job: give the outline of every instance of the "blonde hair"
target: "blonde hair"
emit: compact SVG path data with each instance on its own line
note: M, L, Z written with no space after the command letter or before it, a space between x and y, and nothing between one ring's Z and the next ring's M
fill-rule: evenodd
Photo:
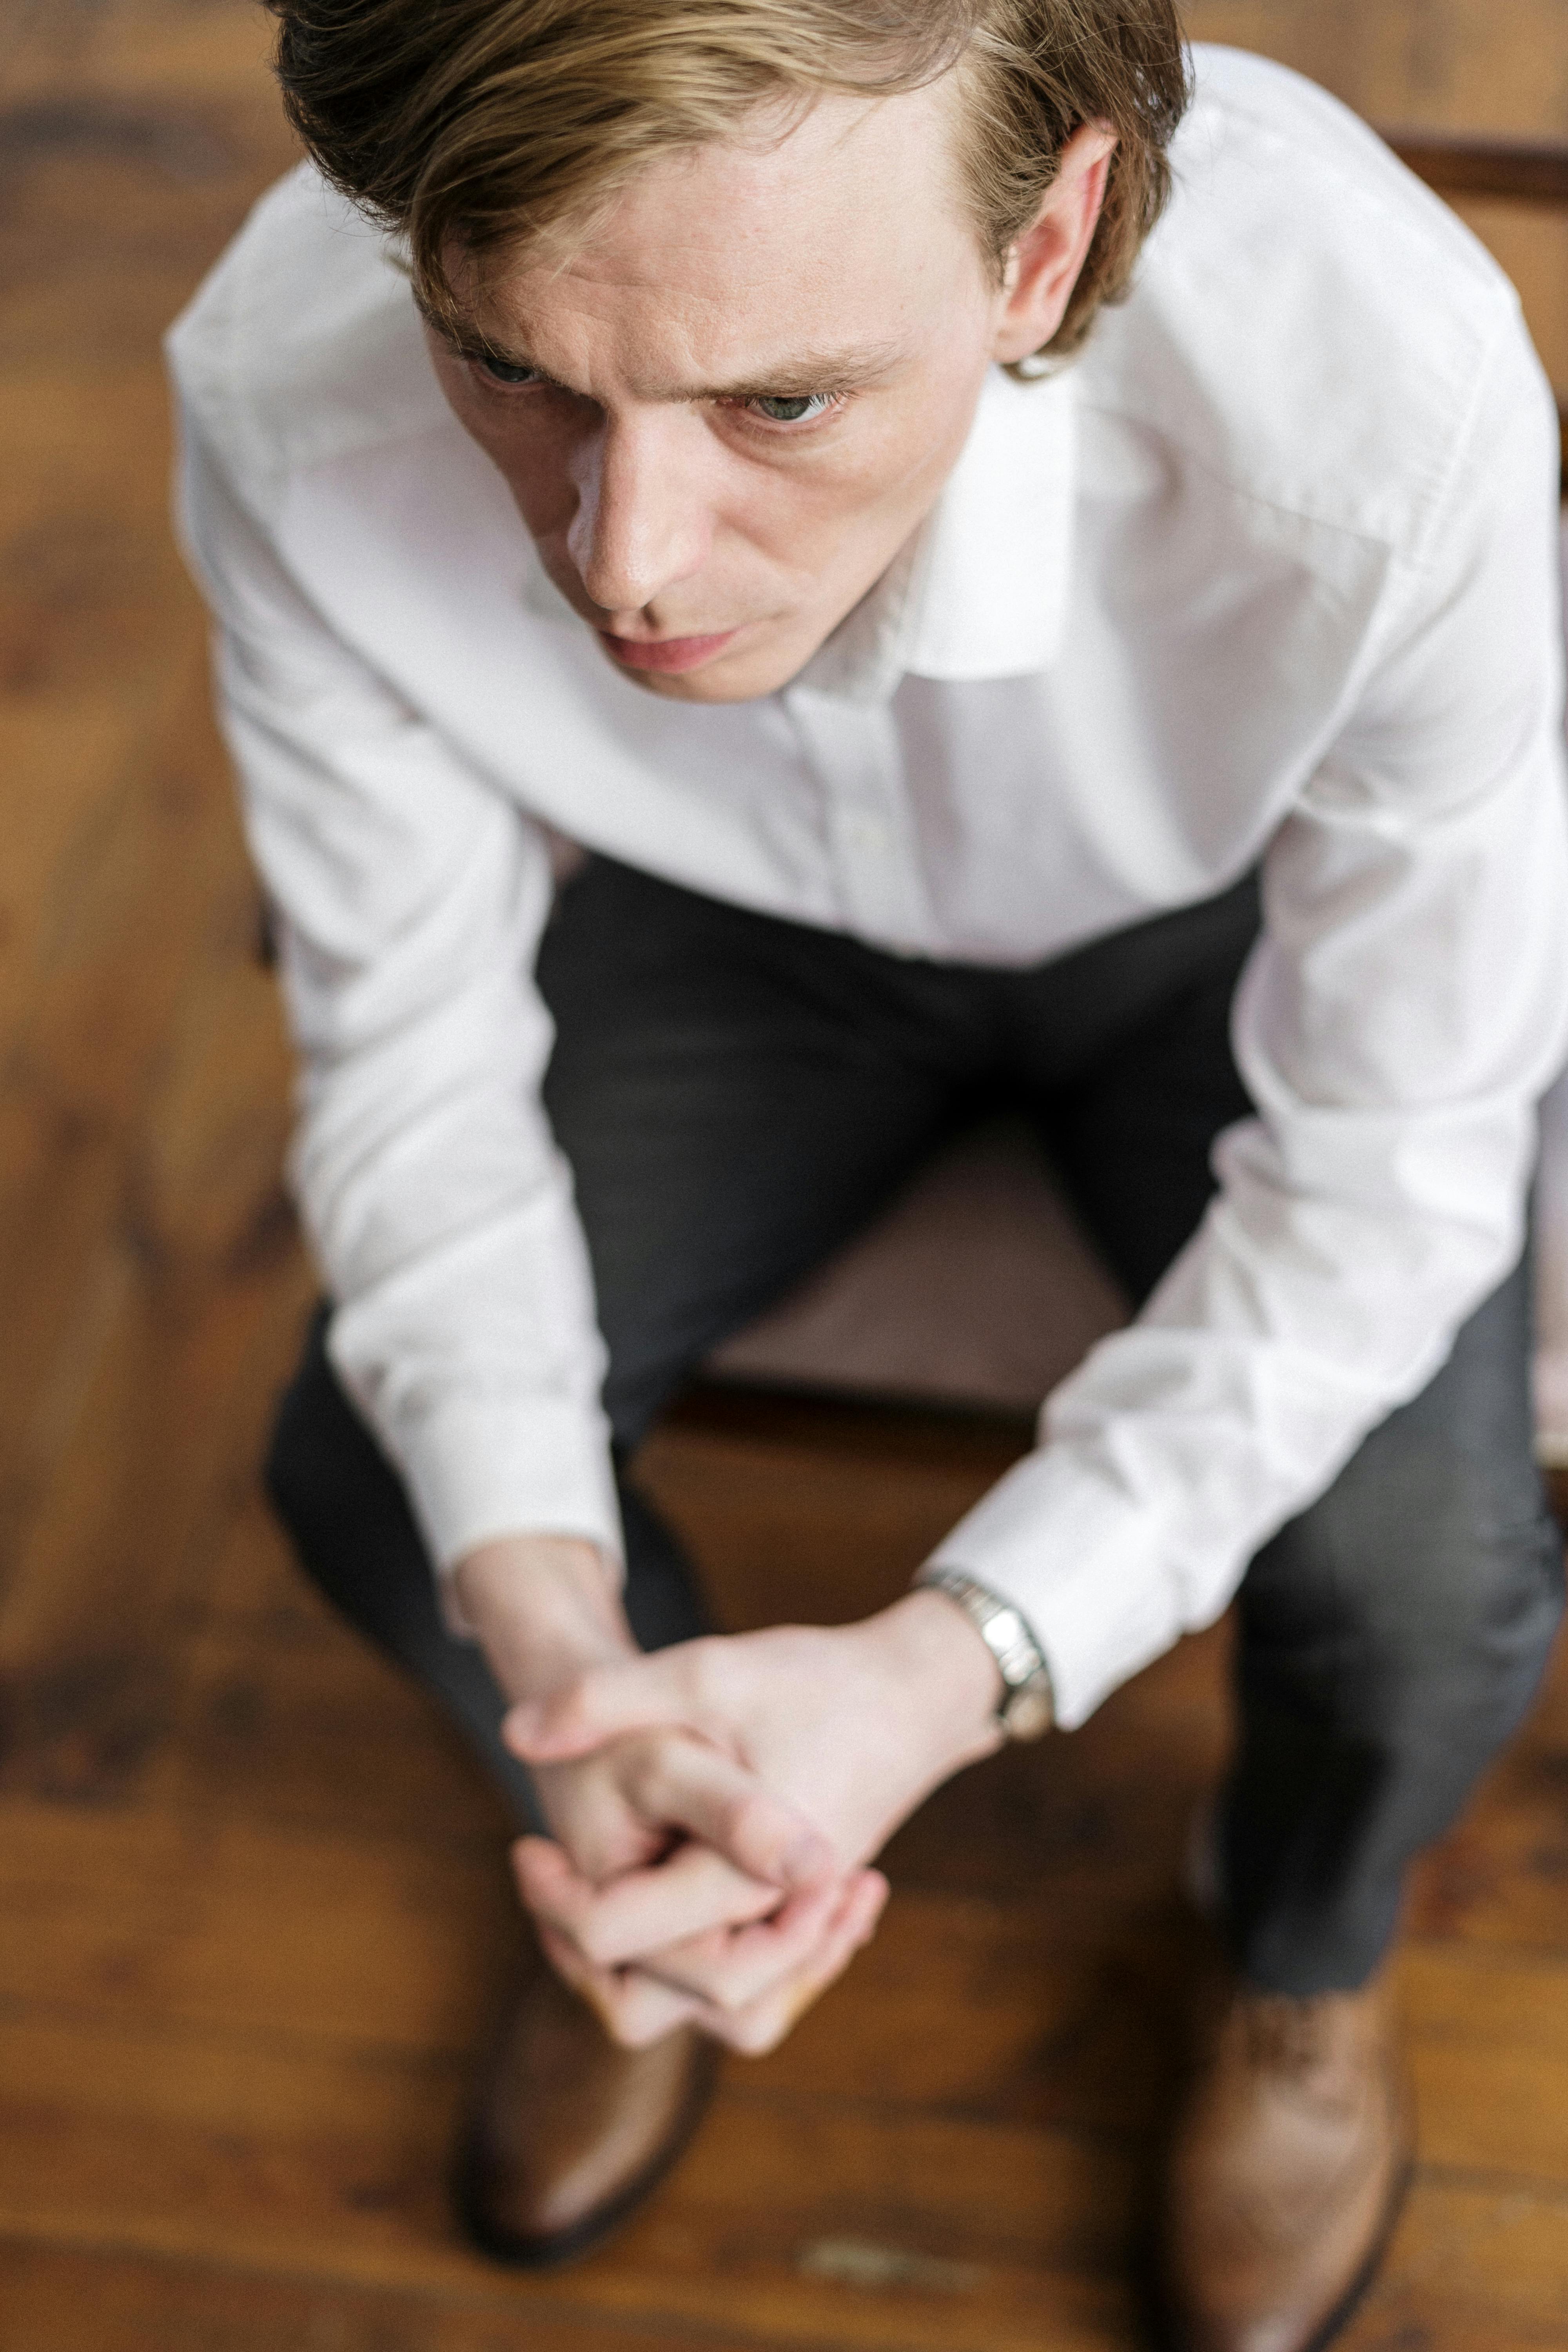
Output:
M1100 306L1125 292L1141 246L1170 194L1168 146L1189 97L1188 61L1173 0L266 0L279 22L276 65L290 118L323 173L374 220L406 236L417 293L437 317L454 315L444 257L455 247L474 263L590 221L649 160L734 136L744 120L767 105L803 106L821 90L896 95L961 68L964 85L960 167L980 247L996 274L1054 179L1063 145L1082 123L1107 122L1118 134L1102 215L1082 274L1047 356L1063 357L1080 344Z

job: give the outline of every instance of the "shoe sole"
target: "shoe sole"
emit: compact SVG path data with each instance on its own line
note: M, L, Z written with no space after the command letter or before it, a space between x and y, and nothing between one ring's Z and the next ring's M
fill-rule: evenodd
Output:
M1370 2289L1383 2263L1405 2205L1415 2174L1415 2157L1407 2155L1394 2183L1372 2247L1346 2292L1300 2352L1328 2352L1328 2347L1350 2322Z

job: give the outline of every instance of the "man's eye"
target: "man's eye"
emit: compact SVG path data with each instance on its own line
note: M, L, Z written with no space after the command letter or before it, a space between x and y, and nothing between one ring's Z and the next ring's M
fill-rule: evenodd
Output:
M476 354L474 362L494 382L507 385L522 385L537 380L536 371L526 364L509 362L490 354Z
M813 421L836 405L836 395L827 394L806 395L758 396L749 404L770 422L791 424Z

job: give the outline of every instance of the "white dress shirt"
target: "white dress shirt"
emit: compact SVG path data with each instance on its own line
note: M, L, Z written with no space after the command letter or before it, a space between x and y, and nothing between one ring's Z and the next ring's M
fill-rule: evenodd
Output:
M992 376L955 474L906 554L787 688L756 702L708 708L654 698L616 671L544 578L502 481L445 407L391 247L302 168L268 194L174 331L186 535L217 619L220 697L256 857L281 921L283 980L303 1064L293 1179L332 1297L331 1359L405 1478L437 1562L505 1531L566 1529L619 1551L591 1278L565 1168L538 1100L552 1031L531 975L552 892L549 828L687 887L911 956L1023 967L1222 889L1262 859L1267 925L1237 992L1235 1045L1258 1113L1221 1139L1213 1208L1134 1327L1101 1342L1043 1406L1039 1445L956 1528L937 1556L1016 1601L1039 1633L1066 1726L1228 1600L1256 1548L1324 1489L1369 1429L1435 1375L1460 1323L1517 1258L1538 1097L1568 1045L1568 856L1562 748L1554 410L1508 283L1463 226L1334 100L1279 67L1210 49L1175 152L1177 192L1126 303L1103 315L1082 358L1047 382Z

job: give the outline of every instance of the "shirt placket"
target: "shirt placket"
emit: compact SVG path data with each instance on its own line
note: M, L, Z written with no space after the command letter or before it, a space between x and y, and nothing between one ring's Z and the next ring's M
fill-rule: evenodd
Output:
M906 955L930 952L930 910L918 861L897 730L887 701L861 702L797 686L784 699L821 793L828 855L846 927L868 941Z

